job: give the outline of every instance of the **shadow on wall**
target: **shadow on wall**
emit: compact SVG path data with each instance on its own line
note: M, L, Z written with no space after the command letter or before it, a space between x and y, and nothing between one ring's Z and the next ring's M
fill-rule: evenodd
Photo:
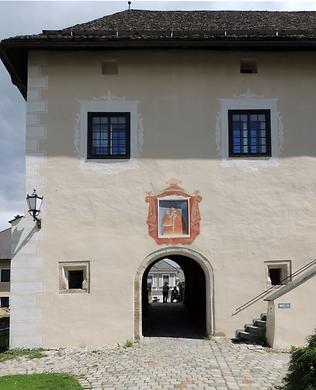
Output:
M142 118L142 125L144 129L142 151L138 152L136 158L143 159L168 159L175 160L179 159L213 160L222 160L221 151L223 147L228 150L228 145L222 146L218 143L219 135L216 113L211 114L195 107L195 113L189 112L182 107L178 107L179 103L171 102L167 113L163 108L157 109L150 119ZM272 157L277 153L277 158L304 157L316 157L316 133L309 130L314 126L305 118L310 115L300 108L296 109L292 108L292 112L282 112L284 145L280 145L278 152L272 149ZM53 121L48 113L48 119L53 122L49 126L50 132L49 136L50 140L49 145L43 148L47 151L48 158L59 156L80 159L74 148L74 136L75 118L65 118L62 126L64 130L62 135L58 128L59 122ZM258 157L235 157L235 159L258 159ZM101 165L105 160L95 161ZM112 163L121 164L121 161L112 161ZM298 127L300 136L296 135ZM279 131L272 128L272 132Z
M19 229L18 227L13 228L12 230L11 241L11 245L12 257L13 257L27 245L31 240L35 233L39 231L39 230L35 224L34 226L21 242L20 241L22 236L25 229L23 228Z
M134 102L137 106L138 119L133 112L131 119L131 139L138 138L139 158L144 159L205 159L220 160L222 154L220 150L229 148L222 136L228 137L228 109L224 107L221 99L232 101L231 110L271 110L270 118L263 122L257 118L255 122L241 119L234 123L241 135L244 123L249 131L255 126L258 138L262 137L262 129L271 127L271 131L279 140L278 150L271 153L285 158L305 156L316 157L316 132L312 131L314 127L314 109L316 100L314 94L315 76L313 72L316 62L315 54L308 53L295 54L281 53L261 54L264 65L258 74L247 75L239 73L240 56L235 53L218 53L204 51L150 52L135 51L133 56L126 56L126 52L112 54L123 64L117 76L104 78L101 72L93 76L83 68L87 57L80 53L59 53L51 59L51 70L54 75L54 84L49 84L48 94L50 101L48 112L41 116L49 131L47 140L40 139L41 150L47 151L48 156L61 156L79 158L75 150L79 143L83 145L86 138L80 139L82 129L86 134L88 113L84 122L80 121L80 101L104 104L104 112L115 103L119 107L121 103ZM102 58L96 55L95 60L91 60L91 66L97 66ZM266 100L276 101L276 107L269 105ZM301 72L308 63L308 73ZM71 88L65 87L65 79ZM132 124L138 121L138 129ZM57 77L56 70L62 73ZM253 136L250 143L256 141Z

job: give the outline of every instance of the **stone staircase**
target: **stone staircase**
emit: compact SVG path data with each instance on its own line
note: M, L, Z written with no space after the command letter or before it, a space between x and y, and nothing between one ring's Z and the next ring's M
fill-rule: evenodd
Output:
M252 324L245 324L244 329L238 330L236 332L235 338L232 339L233 342L238 343L240 342L263 345L266 345L265 333L266 331L266 324L267 314L263 312L258 319L254 319Z

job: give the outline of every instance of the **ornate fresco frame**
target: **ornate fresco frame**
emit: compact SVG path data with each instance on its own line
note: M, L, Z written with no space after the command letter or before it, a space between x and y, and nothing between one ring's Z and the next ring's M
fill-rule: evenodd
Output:
M163 244L169 245L182 244L191 244L200 232L200 224L201 218L199 208L199 203L201 202L202 198L198 190L191 194L187 193L183 188L179 187L177 180L172 180L168 182L169 186L158 193L153 195L150 191L146 197L146 202L149 204L147 222L149 235L160 245ZM175 200L184 199L188 199L188 210L189 234L181 236L169 237L159 236L158 216L159 210L158 203L159 205L159 200L172 200L173 196Z

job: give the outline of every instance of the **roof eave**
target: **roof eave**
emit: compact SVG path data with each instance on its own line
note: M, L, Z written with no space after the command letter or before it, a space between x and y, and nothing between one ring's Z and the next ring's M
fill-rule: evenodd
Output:
M233 37L235 38L226 37L219 39L141 39L137 40L131 39L104 39L86 38L82 39L74 38L45 40L36 38L20 39L11 38L4 40L0 43L0 57L11 77L13 84L17 86L25 100L27 99L27 59L29 50L98 50L115 49L119 50L126 49L190 49L245 50L316 50L316 39L297 38L287 39L254 39Z
M21 75L18 74L14 65L14 61L12 62L10 57L4 47L0 44L0 58L2 61L5 67L10 75L12 83L17 87L24 98L26 101L27 97L27 80L22 80ZM25 70L25 71L27 75L27 66Z

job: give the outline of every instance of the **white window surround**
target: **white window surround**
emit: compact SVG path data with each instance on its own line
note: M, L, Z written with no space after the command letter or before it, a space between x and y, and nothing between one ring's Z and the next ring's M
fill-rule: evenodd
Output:
M90 293L90 261L64 261L59 263L59 293ZM83 271L83 278L82 289L69 289L68 278L69 271Z
M77 117L75 128L75 147L80 159L80 168L83 169L96 170L105 174L119 173L128 169L133 169L137 168L137 161L140 155L143 141L143 133L142 122L138 110L138 101L128 101L123 98L118 98L109 94L106 96L86 101L80 101L80 113ZM88 112L130 112L130 159L87 159L87 124Z
M216 128L216 141L217 149L222 160L222 166L227 167L233 167L248 171L256 171L262 168L274 167L279 165L279 158L283 145L283 128L281 118L279 113L277 110L277 98L270 98L258 97L249 93L233 98L220 98L220 104L221 110L218 114ZM229 157L229 139L228 116L228 110L253 110L270 110L271 124L271 157Z

